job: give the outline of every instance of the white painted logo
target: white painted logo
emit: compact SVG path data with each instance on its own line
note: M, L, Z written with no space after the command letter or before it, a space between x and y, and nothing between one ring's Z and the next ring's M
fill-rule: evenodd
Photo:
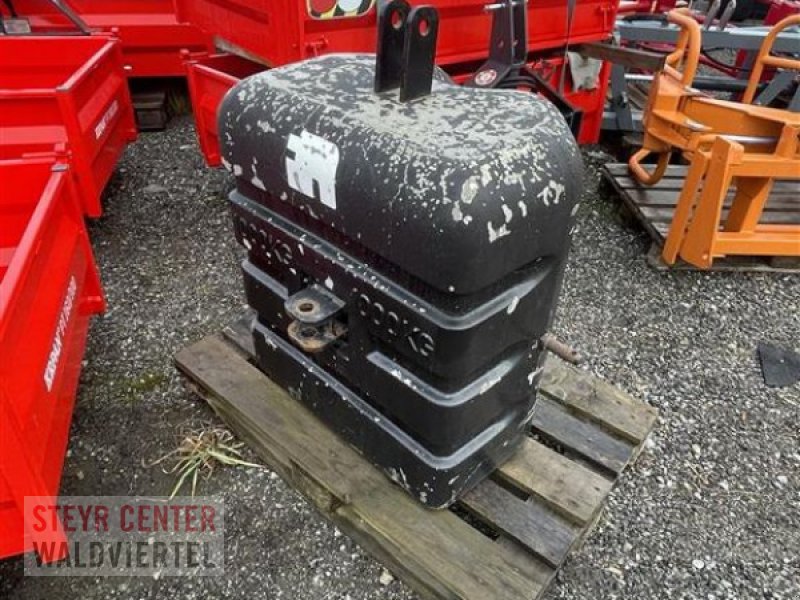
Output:
M59 316L53 341L44 372L43 377L48 392L52 391L52 388L62 354L66 332L74 306L75 298L77 291L77 283L75 277L71 275L66 294Z
M118 112L119 108L119 104L117 99L114 99L95 127L94 131L96 139L100 139L103 135L111 122Z
M290 134L287 146L287 150L294 154L293 158L287 155L286 160L287 179L290 186L295 190L304 195L318 200L332 209L336 209L336 178L339 161L339 148L334 144L303 129L300 136Z
M475 83L480 86L487 86L493 83L497 78L498 74L496 70L492 69L487 69L478 73L475 78Z

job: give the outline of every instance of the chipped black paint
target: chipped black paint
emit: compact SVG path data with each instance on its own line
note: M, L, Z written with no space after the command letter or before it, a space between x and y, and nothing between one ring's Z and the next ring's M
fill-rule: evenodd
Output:
M259 74L245 80L229 93L220 109L220 127L225 164L243 180L299 207L439 290L472 293L543 255L561 255L581 183L581 165L577 147L561 115L547 100L513 91L486 91L452 85L440 71L432 95L410 104L401 104L396 91L373 94L373 55L332 55ZM337 145L340 155L336 184L341 201L335 211L288 186L285 163L289 134L299 135L305 130Z
M249 77L227 95L219 114L224 162L238 180L231 202L237 239L249 250L244 268L247 299L260 316L254 333L260 366L281 385L288 388L423 503L441 508L482 479L515 449L528 423L544 355L538 341L549 326L561 280L572 218L581 183L581 165L576 145L561 115L545 100L518 92L469 89L454 85L438 70L432 95L407 104L400 103L396 92L372 93L374 56L331 55ZM288 297L315 283L324 286L346 304L342 318L348 334L321 353L309 355L292 346L285 332L290 321L282 305Z

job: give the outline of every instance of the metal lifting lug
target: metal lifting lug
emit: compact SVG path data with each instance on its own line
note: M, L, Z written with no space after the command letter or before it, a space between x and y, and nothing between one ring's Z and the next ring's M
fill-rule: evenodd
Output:
M345 305L343 301L323 287L317 284L313 284L288 298L285 303L285 308L288 314L296 320L304 324L315 325L320 325L336 316Z
M439 18L437 10L431 6L420 6L412 9L406 0L390 0L379 4L378 15L378 34L374 90L377 93L400 88L400 102L408 102L430 95L432 88Z

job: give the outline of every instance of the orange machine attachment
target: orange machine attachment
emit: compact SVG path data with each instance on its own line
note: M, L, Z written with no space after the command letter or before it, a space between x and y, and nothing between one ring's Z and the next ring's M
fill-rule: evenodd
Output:
M800 256L800 225L758 225L775 179L800 180L800 114L751 104L765 66L800 70L800 60L772 55L772 46L779 33L790 26L800 25L800 15L793 15L782 20L767 34L754 64L742 102L722 101L706 95L690 87L698 66L702 34L700 25L684 11L670 11L668 21L680 26L681 31L675 51L668 56L665 69L654 77L645 112L643 147L630 158L629 168L634 177L644 185L654 185L663 177L674 149L680 151L690 167L661 256L669 264L674 264L678 256L701 269L710 267L714 258L729 255L757 255ZM737 187L734 200L725 222L720 226L722 206L731 185ZM652 154L658 154L658 159L653 171L647 171L640 162Z

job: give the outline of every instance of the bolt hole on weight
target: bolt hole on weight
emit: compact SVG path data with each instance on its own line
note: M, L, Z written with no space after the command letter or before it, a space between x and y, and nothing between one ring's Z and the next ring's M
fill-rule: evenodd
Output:
M299 303L298 310L301 312L306 313L310 313L314 311L316 307L315 303L309 302L304 302L300 304Z

